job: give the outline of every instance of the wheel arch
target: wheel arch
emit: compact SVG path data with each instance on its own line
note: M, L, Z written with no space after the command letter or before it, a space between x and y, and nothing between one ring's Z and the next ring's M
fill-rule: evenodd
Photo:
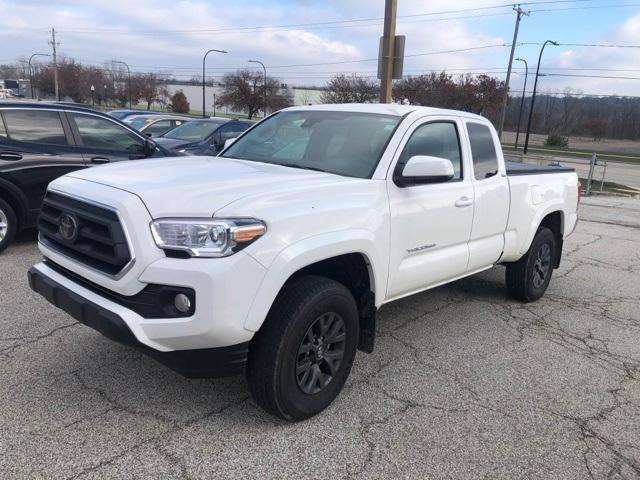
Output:
M381 266L380 258L372 233L367 231L365 235L352 232L345 237L345 232L338 232L306 239L286 248L270 265L260 288L245 320L244 328L253 331L259 330L278 295L289 281L305 274L321 275L344 284L352 293L358 304L361 316L371 315L383 300L385 288L386 269Z
M0 178L0 197L12 207L16 215L18 224L17 226L19 231L26 224L28 215L27 201L22 192L13 184L5 180Z

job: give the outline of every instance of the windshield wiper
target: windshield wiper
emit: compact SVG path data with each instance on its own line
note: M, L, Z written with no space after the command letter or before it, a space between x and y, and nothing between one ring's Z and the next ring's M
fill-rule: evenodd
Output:
M306 166L290 163L275 163L273 164L277 165L294 168L309 170L316 171L324 173L328 173L328 172L322 169L316 167Z

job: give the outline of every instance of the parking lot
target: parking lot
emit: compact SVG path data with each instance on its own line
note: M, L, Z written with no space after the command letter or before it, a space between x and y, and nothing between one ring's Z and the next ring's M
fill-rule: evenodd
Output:
M39 259L33 232L27 232L0 257L0 477L5 478L400 478L640 478L640 200L610 198L584 200L576 233L565 244L565 256L543 300L525 305L507 299L503 283L504 270L501 266L484 273L386 306L380 311L376 351L371 356L360 353L344 391L325 413L299 424L286 424L267 415L250 401L243 379L186 380L137 352L109 341L54 308L27 288L26 270Z

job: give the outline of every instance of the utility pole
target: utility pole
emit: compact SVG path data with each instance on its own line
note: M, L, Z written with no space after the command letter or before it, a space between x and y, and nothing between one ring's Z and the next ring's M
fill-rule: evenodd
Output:
M385 0L385 13L382 46L382 69L380 95L380 103L390 103L392 98L392 87L393 71L395 48L396 26L397 0Z
M51 32L52 34L52 41L48 42L52 47L52 53L54 72L54 80L55 98L57 102L59 99L59 84L58 77L57 54L57 46L60 44L56 40L55 28L52 28Z
M517 15L516 20L513 39L511 47L510 55L507 73L504 87L503 102L499 123L498 134L500 140L501 140L503 131L509 92L509 86L512 67L519 29L519 25L523 15L529 16L530 12L523 11L518 4L513 8Z

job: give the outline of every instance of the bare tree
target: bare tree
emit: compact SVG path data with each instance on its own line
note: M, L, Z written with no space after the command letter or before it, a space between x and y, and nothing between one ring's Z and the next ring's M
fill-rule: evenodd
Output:
M343 74L338 74L330 79L327 83L325 91L322 92L320 100L323 103L368 103L374 101L378 96L379 88L378 83L356 74L349 75Z
M220 106L226 106L234 111L246 113L249 119L253 118L259 111L264 109L265 99L268 103L268 108L272 111L292 105L292 94L287 88L282 88L278 79L269 78L265 89L263 73L250 70L239 70L233 73L224 74L221 84L223 92L218 96L216 104Z

